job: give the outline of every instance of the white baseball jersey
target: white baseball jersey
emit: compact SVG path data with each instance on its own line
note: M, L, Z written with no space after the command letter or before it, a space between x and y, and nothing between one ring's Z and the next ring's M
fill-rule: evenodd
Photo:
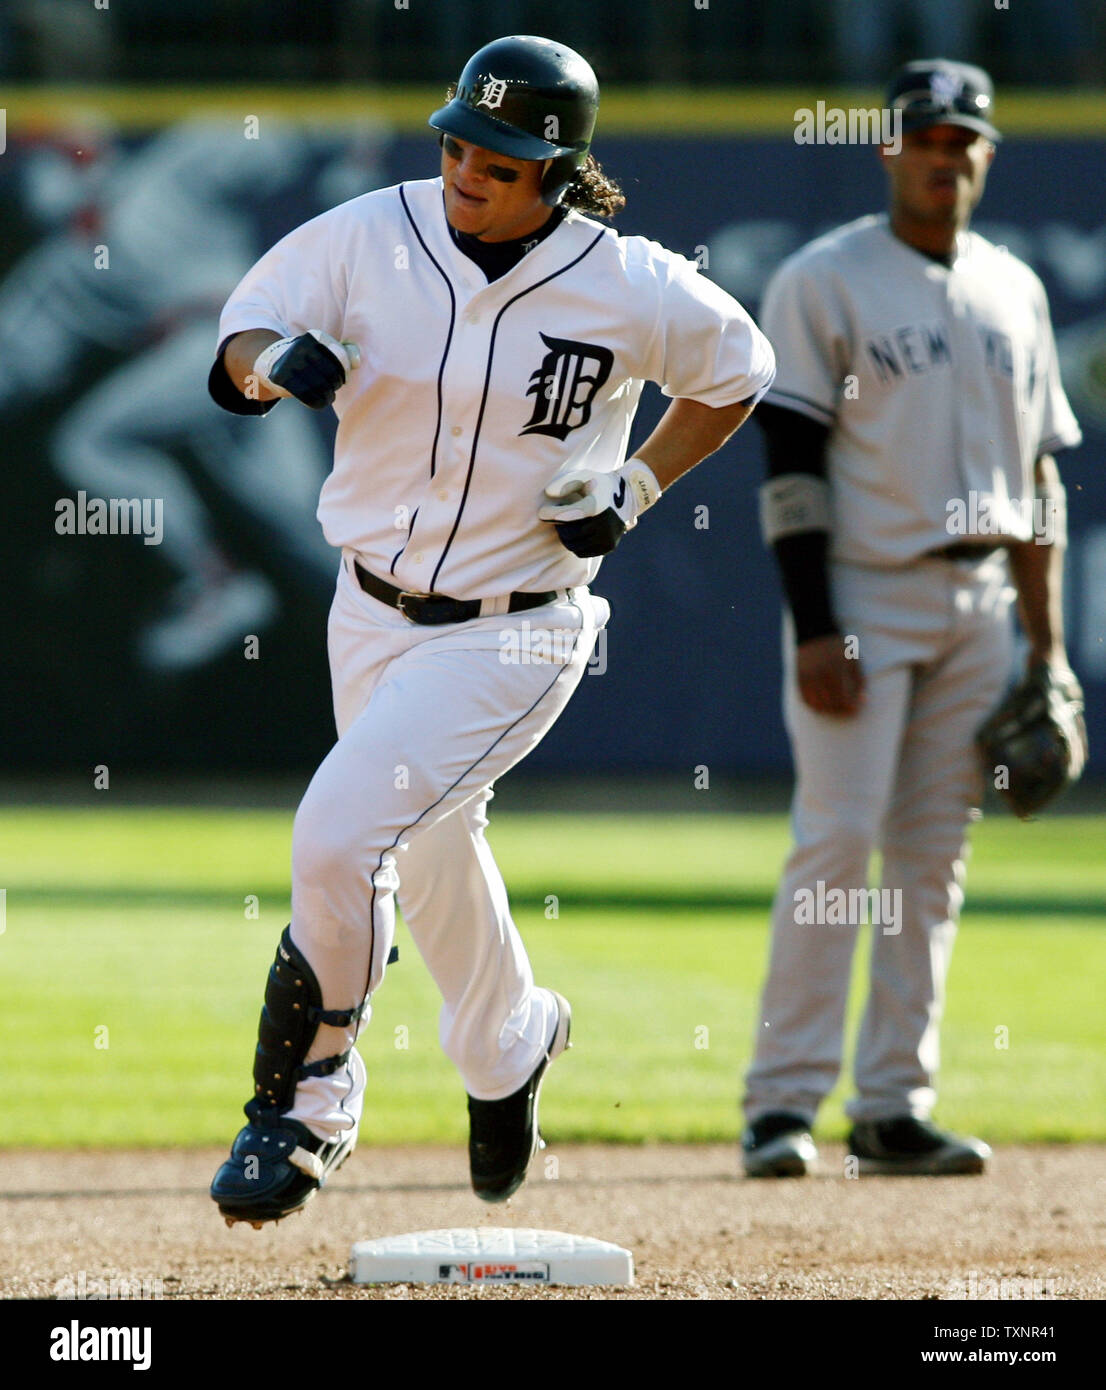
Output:
M1041 454L1080 443L1080 432L1061 385L1046 295L1040 280L1026 264L972 232L960 234L955 262L947 268L894 237L886 215L863 217L814 241L783 263L767 286L760 321L780 356L779 372L766 399L832 427L827 446L827 472L832 498L832 559L868 565L897 566L973 534L1027 540L1033 538L1034 463Z
M367 569L407 590L475 599L585 585L596 573L600 560L577 558L562 545L553 526L536 519L546 485L557 473L576 466L607 472L621 466L644 381L656 381L664 393L717 407L760 397L774 373L773 350L742 307L683 257L641 237L625 237L575 212L506 274L491 284L448 234L440 177L370 192L300 226L262 258L233 293L220 319L220 341L240 331L264 327L287 337L315 328L360 345L363 361L334 400L339 421L333 471L323 488L318 513L328 542L356 555Z

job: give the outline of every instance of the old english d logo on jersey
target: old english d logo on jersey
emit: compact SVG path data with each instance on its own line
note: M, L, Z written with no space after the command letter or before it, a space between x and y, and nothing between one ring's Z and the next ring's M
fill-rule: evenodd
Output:
M589 423L593 398L607 381L613 366L613 353L605 347L539 334L549 351L532 377L526 394L536 396L533 414L520 434L539 433L551 435L563 441L569 432Z

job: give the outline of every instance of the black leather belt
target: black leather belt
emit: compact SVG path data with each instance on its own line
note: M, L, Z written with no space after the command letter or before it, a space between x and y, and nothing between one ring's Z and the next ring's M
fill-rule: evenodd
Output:
M468 621L481 615L481 600L459 600L440 594L422 594L401 590L379 579L354 560L354 570L360 586L366 593L402 613L409 621L423 625L437 625ZM516 613L536 608L554 601L559 597L559 590L540 593L515 592L510 596L507 612Z
M930 556L951 560L963 560L979 562L998 551L1006 548L1005 542L987 543L966 541L957 543L929 552Z

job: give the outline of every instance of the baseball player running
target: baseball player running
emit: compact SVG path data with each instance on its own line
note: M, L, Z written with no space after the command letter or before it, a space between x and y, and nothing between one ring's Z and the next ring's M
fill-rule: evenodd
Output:
M864 217L810 243L782 265L766 289L761 320L780 357L780 372L761 412L770 475L761 493L763 528L778 560L786 594L784 711L796 768L792 847L774 904L770 962L745 1097L744 1169L751 1176L803 1175L817 1156L810 1132L819 1105L838 1079L851 959L860 921L872 924L869 995L856 1049L849 1149L860 1173L980 1173L991 1153L986 1143L941 1132L932 1122L944 983L963 895L965 827L982 788L972 739L1008 684L1014 661L1010 606L1016 590L1032 667L1067 671L1060 607L1064 495L1051 454L1081 437L1061 387L1045 291L1029 267L968 229L1000 136L991 123L992 82L979 68L937 59L909 64L893 78L887 101L903 122L902 151L880 150L889 188L889 215ZM882 891L866 893L872 849L882 854Z
M264 256L231 295L222 317L211 391L230 410L263 414L287 396L318 410L332 403L339 420L333 472L322 489L318 517L341 562L328 633L338 740L312 779L294 821L292 919L281 938L265 991L247 1120L210 1190L224 1216L258 1225L300 1209L355 1145L366 1075L355 1042L392 951L395 900L443 997L439 1035L469 1094L471 1183L481 1199L501 1202L519 1187L538 1144L538 1093L547 1066L569 1043L570 1007L558 993L536 985L484 832L492 784L542 739L576 688L609 609L587 589L601 561L669 485L731 436L772 379L773 352L744 310L681 256L599 224L624 201L588 153L599 99L595 75L579 54L541 37L507 37L485 46L466 64L452 100L429 118L441 141L441 177L370 192L307 222ZM625 459L630 426L646 379L676 399L636 457Z

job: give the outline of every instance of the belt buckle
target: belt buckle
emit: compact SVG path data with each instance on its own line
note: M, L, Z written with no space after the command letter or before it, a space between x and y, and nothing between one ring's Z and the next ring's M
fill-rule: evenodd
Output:
M399 591L397 595L396 606L400 612L409 622L417 623L417 619L407 612L404 600L425 600L431 598L430 594L412 591Z

